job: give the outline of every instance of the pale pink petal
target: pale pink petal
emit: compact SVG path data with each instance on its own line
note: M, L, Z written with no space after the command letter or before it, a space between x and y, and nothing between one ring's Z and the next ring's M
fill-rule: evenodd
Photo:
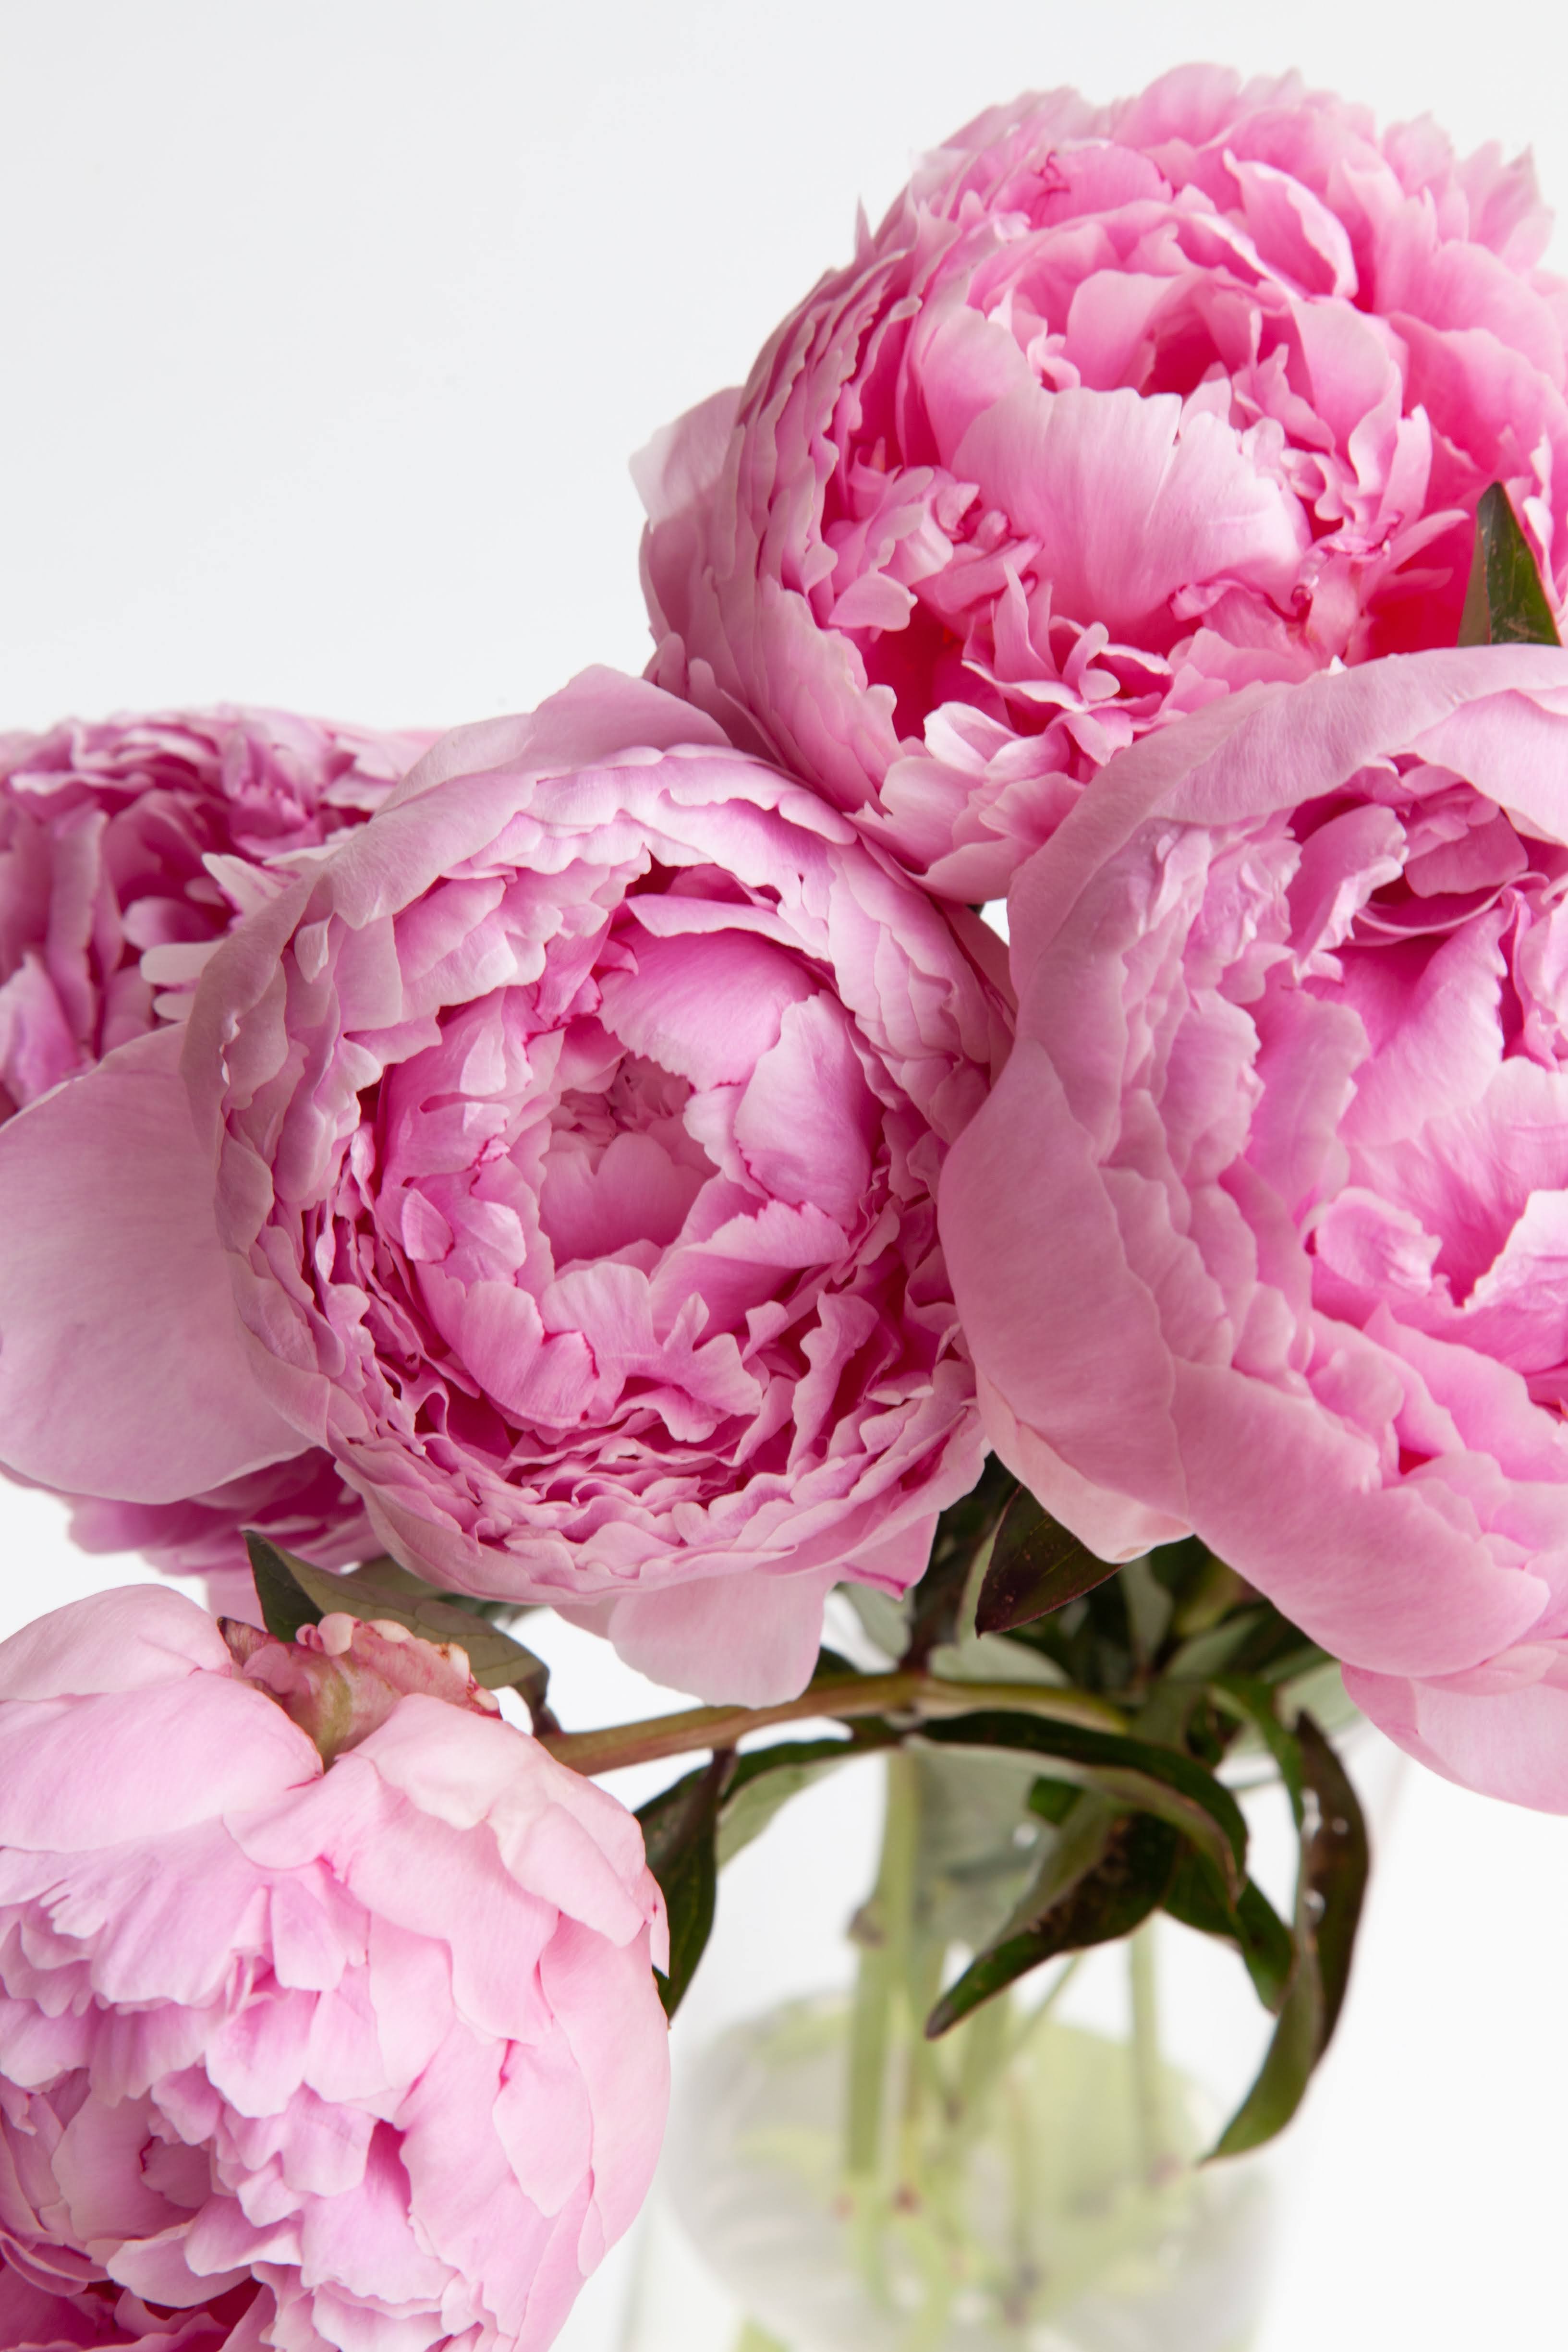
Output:
M809 1678L818 1654L826 1595L838 1577L832 1568L814 1573L753 1575L743 1581L720 1576L626 1597L608 1605L604 1628L627 1663L657 1683L669 1680L700 1698L762 1706L796 1695Z
M0 1129L0 1422L6 1464L42 1484L155 1503L209 1487L302 1450L300 1438L282 1422L256 1384L234 1309L228 1270L212 1223L212 1165L196 1137L178 1073L179 1034L168 1029L129 1045Z

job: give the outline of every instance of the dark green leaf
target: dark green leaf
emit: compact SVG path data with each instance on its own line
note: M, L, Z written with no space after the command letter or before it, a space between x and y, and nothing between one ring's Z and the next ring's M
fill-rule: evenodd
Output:
M1005 1510L1020 1492L1017 1483L994 1456L988 1457L975 1487L940 1516L926 1571L911 1592L909 1640L900 1663L910 1667L923 1666L935 1650L957 1640L967 1628L959 1622L977 1553L990 1539Z
M821 1761L844 1761L859 1752L859 1743L852 1738L836 1734L814 1738L783 1740L769 1748L752 1750L738 1757L726 1790L725 1804L730 1806L747 1787L777 1772L809 1766Z
M1478 501L1472 564L1458 642L1461 646L1509 644L1558 645L1561 639L1533 554L1502 484L1493 482Z
M301 1564L256 1531L247 1529L244 1536L266 1631L280 1641L291 1642L303 1625L319 1622L324 1612L304 1589L294 1571Z
M838 1653L825 1645L819 1649L816 1664L813 1670L812 1679L814 1683L826 1678L837 1681L858 1673L852 1662Z
M1228 1659L1226 1671L1275 1684L1289 1679L1327 1656L1270 1603L1262 1601L1242 1612L1246 1626L1245 1638Z
M1130 1726L1133 1736L1162 1749L1187 1752L1190 1748L1193 1719L1204 1704L1205 1693L1202 1685L1163 1675L1154 1678Z
M1255 1642L1249 1644L1244 1659L1246 1668L1277 1689L1338 1663L1331 1654L1289 1628L1291 1638L1286 1639L1283 1620L1277 1631L1279 1635L1267 1657L1256 1660L1253 1654L1259 1645Z
M1047 1959L1130 1935L1161 1904L1181 1843L1167 1823L1137 1813L1110 1825L1100 1859L1073 1883L1060 1901L1032 1925L1006 1935L969 1966L932 2009L924 2028L928 2038L937 2038L995 1994Z
M1121 1586L1135 1655L1142 1669L1152 1667L1172 1622L1174 1603L1169 1589L1155 1573L1149 1558L1136 1558L1121 1564L1116 1572Z
M1191 1849L1179 1861L1163 1904L1172 1917L1199 1932L1231 1942L1238 1950L1263 2006L1278 2015L1285 2000L1295 1966L1295 1947L1291 1933L1255 1883L1248 1879L1235 1905L1228 1902L1211 1868Z
M1258 1885L1249 1878L1236 1906L1236 1917L1240 1932L1236 1940L1258 1995L1264 2007L1276 2014L1283 2007L1293 1971L1294 1953L1290 1931Z
M764 1830L786 1801L857 1755L893 1743L898 1735L879 1723L858 1724L851 1736L786 1741L741 1756L728 1785L720 1817L716 1856L721 1868Z
M1057 1834L1048 1842L1034 1878L992 1941L996 1943L1046 1922L1080 1881L1100 1865L1110 1846L1113 1832L1123 1817L1104 1799L1075 1791L1075 1803L1057 1826Z
M1059 1825L1079 1800L1081 1791L1071 1784L1043 1776L1035 1782L1028 1800L1029 1810L1054 1825Z
M732 1748L716 1752L707 1766L687 1775L639 1809L637 1817L643 1830L648 1866L664 1894L669 1929L669 1966L668 1975L656 1974L667 2015L673 2017L691 1980L711 1931L715 1909L718 1869L717 1833L721 1808L736 1761Z
M510 1633L385 1558L344 1573L321 1570L247 1530L246 1538L267 1628L279 1639L292 1639L301 1623L318 1622L324 1613L342 1612L363 1621L385 1619L430 1642L457 1643L464 1649L476 1681L489 1689L517 1685L537 1721L544 1709L549 1667Z
M1233 1895L1239 1895L1245 1873L1247 1834L1245 1821L1234 1798L1207 1769L1192 1758L1151 1742L1002 1711L984 1711L925 1726L921 1737L939 1743L1018 1749L1053 1758L1053 1778L1073 1782L1111 1800L1121 1807L1155 1815L1173 1827L1210 1858Z
M1354 1944L1370 1871L1370 1850L1366 1824L1355 1792L1335 1750L1310 1716L1302 1712L1296 1724L1309 1798L1309 1836L1305 1850L1304 1874L1324 1996L1320 2055L1335 2030L1348 1986Z
M1300 2105L1322 2046L1322 1990L1315 1962L1302 1954L1259 2072L1243 2103L1211 2151L1211 2158L1244 2154L1268 2142L1291 2120Z
M1047 1512L1032 1495L1020 1487L1008 1503L998 1525L976 1612L976 1629L981 1633L1006 1633L1059 1609L1116 1573L1115 1565L1100 1559Z
M1206 1680L1228 1669L1257 1632L1262 1612L1239 1608L1235 1613L1184 1639L1165 1664L1164 1673L1175 1679Z
M1260 1679L1236 1675L1216 1676L1211 1686L1216 1704L1254 1730L1274 1759L1286 1789L1299 1832L1302 1825L1304 1793L1303 1768L1300 1741L1279 1720L1273 1687Z
M1211 2154L1217 2157L1244 2153L1271 2139L1293 2116L1337 2023L1348 1982L1352 1949L1366 1885L1369 1854L1364 1819L1339 1758L1310 1717L1303 1713L1296 1724L1302 1795L1300 1857L1294 1935L1298 1957L1290 1988L1259 2074Z
M1153 1568L1171 1587L1176 1603L1173 1630L1183 1641L1209 1631L1257 1596L1253 1588L1196 1538L1189 1538L1156 1549L1151 1558Z

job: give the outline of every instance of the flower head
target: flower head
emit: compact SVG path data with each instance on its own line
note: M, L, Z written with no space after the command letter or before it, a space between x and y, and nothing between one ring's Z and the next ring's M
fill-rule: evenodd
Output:
M980 1462L972 1381L936 1241L934 1192L943 1150L980 1103L1007 1044L1005 1003L981 970L991 935L933 905L808 789L732 750L710 720L645 684L595 671L531 717L446 737L367 824L258 909L207 961L185 1036L183 1092L167 1044L149 1039L0 1132L0 1442L20 1470L58 1483L89 1427L92 1484L124 1499L172 1501L314 1444L329 1449L390 1552L444 1588L574 1609L656 1675L716 1698L774 1698L802 1688L815 1663L826 1589L845 1575L901 1590L923 1570L937 1513L972 1484ZM58 1328L79 1299L99 1332L91 1359L64 1360ZM58 1171L68 1156L78 1172L62 1205Z
M638 2209L658 2149L667 2096L666 2028L649 1962L663 1959L663 1913L632 1817L478 1702L455 1653L329 1618L303 1647L240 1635L238 1664L212 1620L174 1591L142 1585L73 1604L0 1644L0 2309L7 2344L279 2347L544 2347L586 2275ZM348 1730L341 1698L353 1687L359 1720Z
M642 459L646 582L658 649L649 673L809 777L938 890L973 900L996 895L1118 748L1245 685L1456 639L1479 492L1501 478L1558 587L1568 582L1567 293L1536 267L1550 226L1528 167L1487 150L1461 163L1429 121L1377 133L1367 112L1287 80L1247 84L1215 68L1186 68L1103 110L1060 90L985 114L926 160L849 267L826 277L775 331L746 383L682 418Z
M374 734L274 711L218 709L62 723L45 733L0 736L0 1117L22 1106L120 1044L184 1013L202 961L237 920L279 885L279 860L321 845L366 817L430 741L429 734Z
M373 733L269 710L219 709L63 723L43 733L0 736L0 1119L94 1064L102 1054L186 1014L196 975L219 939L287 878L289 858L316 850L365 819L432 739L427 733ZM162 1506L118 1507L83 1498L73 1517L72 1535L89 1550L140 1550L171 1573L221 1573L231 1587L247 1579L241 1528L250 1524L334 1567L365 1558L376 1548L360 1503L324 1454L313 1453L233 1487Z
M1349 1666L1352 1694L1401 1742L1464 1782L1529 1803L1568 1811L1568 653L1499 647L1394 658L1292 688L1265 688L1129 751L1015 883L1011 904L1019 1037L1001 1082L947 1162L942 1229L992 1438L1009 1465L1104 1558L1125 1558L1192 1529Z

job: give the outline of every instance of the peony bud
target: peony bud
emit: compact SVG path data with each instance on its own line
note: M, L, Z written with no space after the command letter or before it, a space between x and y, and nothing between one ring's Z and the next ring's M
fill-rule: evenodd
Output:
M9 2347L143 2342L162 2352L222 2344L413 2352L453 2340L543 2352L586 2275L637 2211L659 2147L667 2095L667 2031L650 1966L667 1958L662 1905L630 1814L496 1715L459 1651L335 1615L291 1644L214 1622L174 1591L141 1586L94 1596L35 1622L0 1647L0 2335Z

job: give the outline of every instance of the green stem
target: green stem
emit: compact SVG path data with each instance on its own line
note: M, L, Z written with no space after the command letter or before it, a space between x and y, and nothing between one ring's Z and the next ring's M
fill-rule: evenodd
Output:
M1168 2170L1171 2153L1166 2128L1163 2071L1161 2052L1153 1921L1130 1937L1128 1947L1131 2017L1131 2050L1138 2136L1144 2179L1150 2187L1158 2187Z
M876 1675L823 1676L795 1699L764 1707L706 1706L583 1733L548 1735L539 1743L560 1761L585 1775L683 1754L734 1746L750 1732L791 1721L823 1718L845 1721L866 1716L908 1716L915 1720L963 1715L981 1708L1001 1708L1100 1729L1125 1730L1127 1718L1115 1706L1086 1694L1032 1684L960 1682L916 1671L900 1671Z
M972 2140L984 2116L995 2083L1010 2057L1015 2020L1015 2004L1010 1991L1005 1990L985 2003L960 2026L955 2038L959 2044L957 2091L958 2116L953 2134L955 2143L961 2149Z
M887 2104L887 2072L890 2031L908 1960L920 1823L919 1790L913 1760L897 1750L888 1757L884 1829L877 1883L862 1917L860 1955L850 2026L845 2168L851 2181L868 2185L878 2175Z
M944 1948L934 1947L929 1937L919 1935L912 1926L906 1943L900 1988L903 2076L897 2171L901 2201L912 2210L924 2208L929 2202L930 2186L924 2143L931 2114L942 2114L941 2059L935 2046L923 2036L923 2021L939 1995Z
M1021 2011L1016 2033L1009 2045L1007 2058L1008 2064L1022 2053L1035 2031L1052 2012L1084 1962L1086 1956L1083 1951L1074 1953L1068 1958L1044 1997L1031 2008Z

